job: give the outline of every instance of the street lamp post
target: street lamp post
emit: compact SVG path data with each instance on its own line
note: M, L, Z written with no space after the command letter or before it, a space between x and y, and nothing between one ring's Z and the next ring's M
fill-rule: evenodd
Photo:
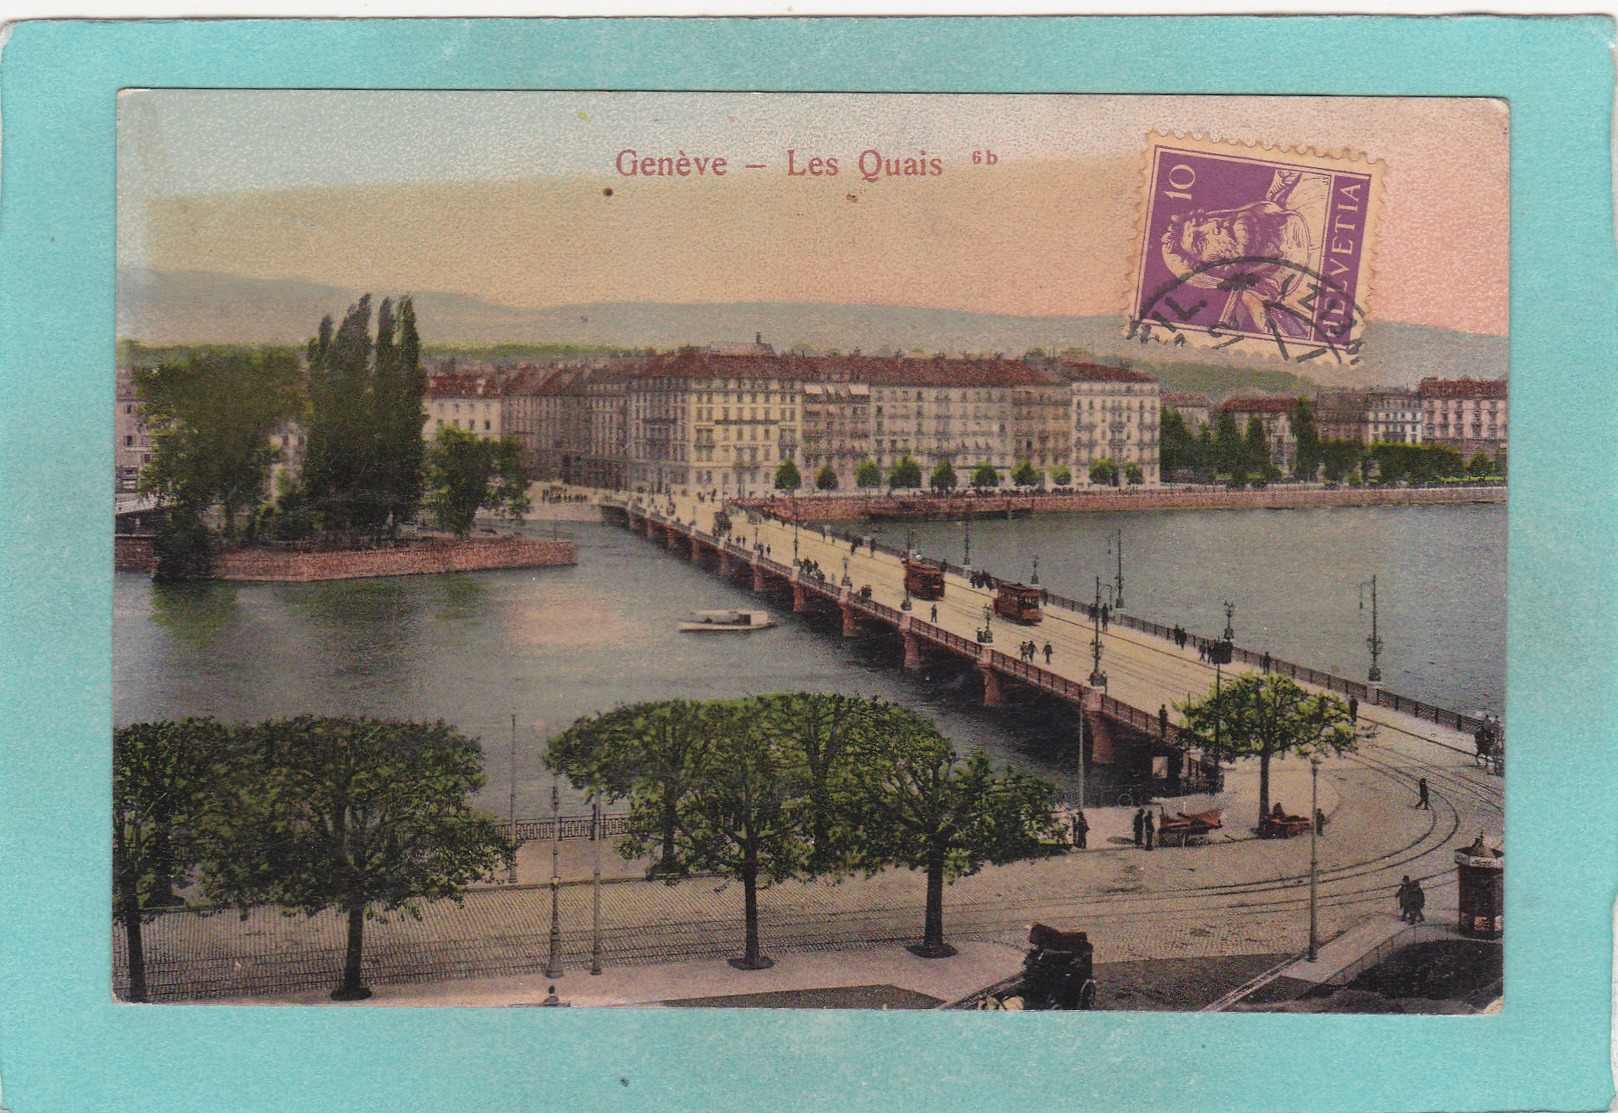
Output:
M592 944L590 974L597 977L602 973L601 955L602 951L601 912L601 840L602 820L599 788L591 791L592 814L591 831L593 851L592 898Z
M1103 646L1100 635L1101 599L1101 581L1098 575L1096 579L1095 598L1092 611L1094 631L1091 643L1093 658L1093 668L1088 681L1092 687L1105 688L1107 681L1106 676L1101 669Z
M1365 608L1365 589L1369 585L1371 602L1371 634L1367 639L1371 660L1370 667L1367 677L1369 682L1381 682L1382 676L1378 661L1384 644L1379 636L1378 625L1378 609L1377 576L1373 575L1368 583L1360 583L1360 610Z
M1122 528L1118 528L1109 537L1109 551L1115 535L1117 544L1116 557L1117 562L1114 588L1114 596L1113 607L1121 610L1124 606L1124 579L1122 567L1123 557Z
M1032 560L1033 571L1030 585L1040 585L1039 574L1039 556L1035 553Z
M986 604L983 608L984 622L983 638L979 643L988 644L993 642L991 614L991 608Z
M1318 777L1320 762L1318 755L1310 755L1311 771L1310 864L1308 962L1317 961L1318 954L1317 892L1318 876L1317 841L1318 835Z
M516 731L516 716L513 712L511 720L510 746L508 760L508 831L513 851L508 863L508 875L509 883L515 884L517 880L516 840L517 832L515 821L516 792L515 785Z
M553 817L552 870L550 879L551 911L548 958L544 973L547 978L560 978L563 972L560 957L561 937L559 915L559 891L560 887L559 862L560 817L559 810L559 788L558 777L553 775L552 799Z

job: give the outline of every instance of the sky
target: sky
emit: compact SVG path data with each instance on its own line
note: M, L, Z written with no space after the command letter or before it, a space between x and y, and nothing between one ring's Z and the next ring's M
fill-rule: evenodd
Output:
M1499 335L1507 329L1509 112L1502 102L1474 99L324 91L128 90L119 102L119 266L212 272L364 289L449 291L517 307L608 301L873 303L1026 315L1123 314L1137 255L1144 155L1150 132L1201 136L1379 160L1385 196L1367 305L1371 317ZM727 160L726 173L651 178L621 174L621 152ZM861 152L917 161L933 174L866 179L859 174ZM838 159L838 175L788 175L788 150L798 171L813 157Z

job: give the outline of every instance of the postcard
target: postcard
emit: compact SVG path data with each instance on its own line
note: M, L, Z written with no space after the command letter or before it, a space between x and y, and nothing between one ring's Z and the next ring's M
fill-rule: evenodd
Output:
M1522 340L1544 214L1519 196L1546 143L1516 84L1205 92L836 91L763 82L363 82L143 80L136 66L111 98L104 386L80 402L99 505L101 720L92 824L108 838L82 876L97 885L95 1013L148 1026L201 1011L225 1044L237 1028L336 1028L375 1043L393 1027L526 1028L541 1046L674 1029L767 1049L815 1042L848 1067L879 1065L870 1046L920 1041L928 1060L991 1045L966 1098L860 1089L749 1103L982 1105L1031 1025L1042 1043L1304 1042L1308 1052L1467 1027L1478 1051L1543 1043L1547 991L1607 979L1545 958L1544 823L1582 737L1611 701L1609 673L1568 640L1611 614L1603 567L1611 509L1567 503L1604 475L1549 419L1546 400L1585 391L1587 418L1606 414L1612 386ZM647 1045L624 1044L597 1065L624 1095L574 1086L545 1105L714 1105ZM1473 1081L1428 1095L1404 1085L1362 1105L1499 1105L1554 1096ZM514 25L566 41L578 28L678 38L699 24ZM1575 524L1595 553L1558 551L1564 596L1546 596L1546 543ZM993 1104L1052 1104L1069 1067ZM1188 1107L1198 1072L1134 1103ZM1610 303L1610 242L1586 295ZM1077 49L1101 24L1056 22ZM1613 797L1583 790L1595 831Z

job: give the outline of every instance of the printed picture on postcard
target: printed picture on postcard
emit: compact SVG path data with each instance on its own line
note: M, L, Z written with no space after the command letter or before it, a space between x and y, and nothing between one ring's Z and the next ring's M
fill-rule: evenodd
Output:
M119 96L111 984L120 1000L183 1003L1474 1014L1503 1004L1509 111L1500 100L1420 98L130 89Z

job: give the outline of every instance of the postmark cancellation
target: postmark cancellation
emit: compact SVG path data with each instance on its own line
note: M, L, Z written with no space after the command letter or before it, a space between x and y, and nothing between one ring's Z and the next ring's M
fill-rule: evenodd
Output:
M1139 251L1126 331L1132 340L1267 355L1291 362L1359 363L1384 165L1353 154L1324 154L1154 133L1148 137Z

